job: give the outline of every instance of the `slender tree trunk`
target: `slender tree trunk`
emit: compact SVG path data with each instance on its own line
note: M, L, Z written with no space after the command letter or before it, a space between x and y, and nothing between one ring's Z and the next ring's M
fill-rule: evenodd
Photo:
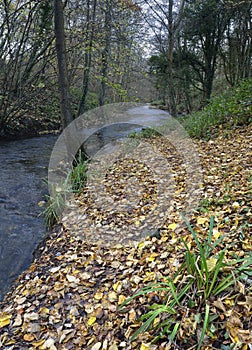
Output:
M101 83L100 90L99 103L102 107L105 103L105 97L107 80L108 62L109 55L110 51L111 28L111 0L106 0L105 11L105 40L104 49L102 53L102 58L101 79Z
M175 97L175 90L173 78L173 54L175 41L175 37L179 28L182 18L184 9L185 1L186 0L181 0L180 2L178 14L177 19L175 20L173 15L174 5L174 0L169 0L168 5L168 65L167 69L168 73L168 97L170 108L170 113L174 118L177 114L177 109Z
M168 68L167 66L168 74L168 95L170 110L170 114L174 117L176 116L177 112L176 110L175 93L173 78L173 59L174 41L174 37L175 33L173 17L173 0L169 0L168 19Z
M78 115L80 115L84 113L86 109L86 101L89 88L90 73L91 69L92 57L92 52L94 36L94 26L96 15L96 10L97 0L94 0L93 3L92 17L91 19L90 8L90 0L88 0L87 3L87 35L85 56L84 69L83 82L82 91L82 95L78 110Z
M60 103L61 111L62 127L64 128L74 120L72 112L71 114L70 95L68 76L67 67L66 46L65 42L64 21L64 16L63 5L61 0L54 0L54 13L55 29L56 47L58 67L58 78L59 90L61 99Z

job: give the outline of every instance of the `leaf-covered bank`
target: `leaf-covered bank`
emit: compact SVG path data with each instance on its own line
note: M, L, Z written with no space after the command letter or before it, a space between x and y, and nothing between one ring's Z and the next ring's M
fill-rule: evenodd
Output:
M183 264L186 250L182 238L192 253L200 258L200 253L191 233L186 226L178 231L180 216L178 212L174 212L168 219L160 231L160 237L147 238L132 245L117 245L106 247L80 239L74 233L74 225L67 229L63 227L51 235L40 258L34 261L30 268L22 274L12 290L1 305L0 318L0 344L3 349L66 349L110 350L123 349L157 350L172 349L196 349L204 328L201 349L250 349L252 342L252 282L250 265L247 277L235 281L233 286L224 290L217 298L211 294L207 299L208 318L206 323L206 313L202 306L200 295L194 294L190 303L186 305L181 301L176 307L173 323L179 325L175 339L171 340L165 335L155 344L150 343L161 331L154 328L167 317L165 313L153 319L154 325L142 333L131 342L130 338L141 325L138 319L149 311L149 306L156 304L164 304L168 293L157 291L138 297L121 310L117 307L141 288L175 273ZM252 253L252 215L251 211L252 177L251 169L252 161L252 124L219 134L214 140L198 141L198 147L202 162L204 181L201 201L191 217L190 222L201 242L206 239L209 231L210 216L214 215L213 241L217 242L220 236L225 235L223 239L215 248L213 254L217 257L221 250L226 249L224 262L234 262L234 269L238 267L241 259ZM173 284L178 287L185 275L181 274ZM222 274L233 274L230 266L227 270L223 268ZM215 262L214 257L208 264Z

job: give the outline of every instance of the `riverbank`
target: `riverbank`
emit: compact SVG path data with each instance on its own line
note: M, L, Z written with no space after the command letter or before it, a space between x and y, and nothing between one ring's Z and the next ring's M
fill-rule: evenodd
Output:
M56 120L51 119L41 116L40 115L40 119L32 116L24 116L18 119L18 121L14 121L11 125L8 126L5 131L0 131L0 141L12 141L40 136L47 135L51 135L49 134L55 135L59 134L61 126L60 119Z
M173 323L180 326L175 340L170 342L165 334L155 345L150 343L159 333L152 328L142 333L134 340L130 341L131 337L141 324L137 318L147 313L149 305L164 303L167 292L155 291L137 298L120 310L118 308L124 301L142 287L159 279L170 276L179 269L184 261L185 251L182 238L186 241L192 252L199 254L198 248L189 230L185 225L180 227L180 212L174 212L164 224L158 237L148 237L132 244L116 244L106 247L101 242L91 243L75 234L81 227L74 227L74 221L66 220L64 226L59 226L46 241L41 256L20 276L12 290L6 296L0 308L0 344L3 349L81 349L94 350L139 349L143 350L196 349L204 326L205 334L201 349L244 349L249 349L252 345L252 281L249 275L236 282L217 296L210 295L207 301L209 316L207 325L202 302L194 294L190 305L180 302L173 317ZM251 230L252 226L251 200L252 188L251 160L252 150L252 124L248 126L223 132L213 140L197 142L202 164L204 180L202 197L190 220L191 224L201 241L208 236L210 218L213 214L215 221L213 239L216 244L210 262L214 264L216 256L225 248L225 261L234 262L233 267L224 273L234 273L241 265L241 259L252 252ZM177 288L187 281L179 274L174 283ZM153 319L156 326L165 319L165 313L161 316ZM115 179L111 178L107 185L113 184ZM222 241L218 241L222 235L226 236Z

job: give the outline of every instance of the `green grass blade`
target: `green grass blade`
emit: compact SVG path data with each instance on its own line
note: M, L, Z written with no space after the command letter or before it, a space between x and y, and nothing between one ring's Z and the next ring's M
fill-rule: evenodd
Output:
M212 291L213 295L215 295L215 296L219 294L223 291L228 289L228 287L234 284L234 278L232 274L231 274L228 276L218 284L216 288Z
M177 334L178 330L180 326L180 324L178 321L175 325L171 334L169 337L170 342L171 341L175 341L174 340Z
M170 291L173 297L176 304L179 305L180 305L179 300L177 297L175 290L176 292L176 288L172 281L169 282Z
M198 239L196 232L195 232L190 224L186 218L181 214L190 232L191 232L196 243L200 253L201 262L202 266L202 270L204 270L206 276L207 284L208 282L209 274L206 259L205 252L203 248Z
M143 295L145 295L152 292L161 291L165 291L169 288L167 286L165 287L149 288L149 287L141 289L141 290L136 293L132 296L125 300L118 308L119 311L121 309L131 301L137 297Z
M180 301L182 298L186 293L189 289L193 283L194 281L194 279L191 279L191 281L189 281L187 285L183 288L177 296L178 301ZM174 307L176 303L174 299L169 305L172 309Z
M147 331L154 321L157 316L161 313L165 311L164 310L163 308L158 308L160 309L151 312L151 316L148 319L148 320L143 323L136 332L132 335L130 339L131 341L135 340L140 333Z
M210 308L208 304L206 304L206 306L204 322L201 334L198 345L197 350L200 350L204 337L206 333L207 327L208 326L209 314Z
M215 267L214 271L214 275L213 275L211 283L209 289L207 285L207 292L206 296L207 298L209 297L216 282L220 271L224 264L223 265L223 260L225 255L225 251L221 251L219 256L218 261Z
M213 233L214 221L214 216L211 216L210 221L209 233L208 236L206 245L205 250L205 256L207 260L210 255L211 250L212 250L211 246Z

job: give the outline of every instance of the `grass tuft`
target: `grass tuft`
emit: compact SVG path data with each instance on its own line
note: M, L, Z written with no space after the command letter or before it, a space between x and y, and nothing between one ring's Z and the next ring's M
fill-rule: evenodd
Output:
M53 195L49 196L46 196L46 207L42 214L44 217L47 228L52 228L52 226L56 224L59 220L62 212L65 205L65 193L72 193L77 194L82 191L87 179L87 169L88 161L82 154L80 150L73 163L73 167L71 172L67 178L66 178L65 182L60 190L54 189L53 191Z
M238 280L245 280L250 277L252 260L251 254L242 259L234 259L231 261L226 261L225 256L226 250L224 249L217 253L215 248L218 246L224 237L222 236L214 242L213 239L214 217L211 217L207 239L201 242L196 233L186 218L183 217L196 245L195 251L192 251L184 239L181 239L185 248L183 261L180 266L177 272L170 277L161 277L159 281L143 287L132 296L127 299L120 305L119 310L123 310L124 306L139 297L153 293L164 295L163 303L155 304L148 307L149 311L139 318L141 325L131 337L132 341L138 337L143 332L148 331L157 335L154 342L163 337L168 337L170 342L174 342L178 336L181 325L183 325L183 315L188 313L188 309L194 309L195 319L194 321L197 325L194 336L199 334L197 350L199 350L210 327L210 323L216 316L211 313L210 304L212 299L216 300L219 296L231 293L231 288L236 284Z

